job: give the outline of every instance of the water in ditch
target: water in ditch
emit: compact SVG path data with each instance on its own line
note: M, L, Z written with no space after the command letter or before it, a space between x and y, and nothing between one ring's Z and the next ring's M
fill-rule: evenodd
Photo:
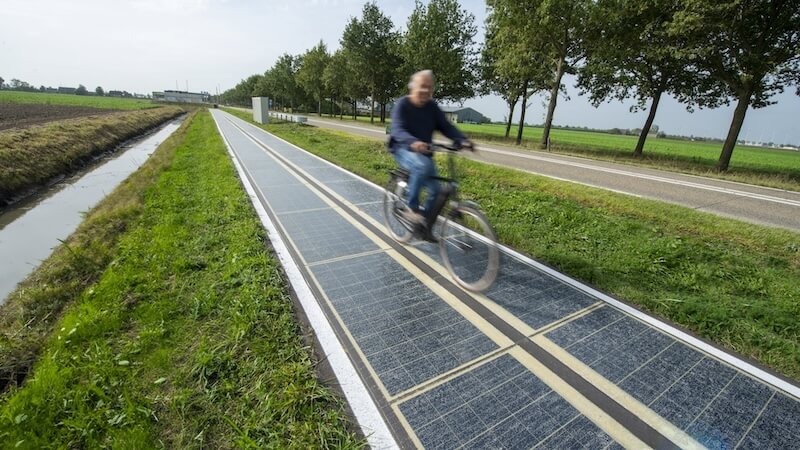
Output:
M166 123L153 133L127 144L111 157L90 168L67 178L32 198L24 200L0 215L0 304L4 303L17 284L27 276L67 237L72 233L83 220L83 214L98 203L127 177L141 166L160 144L178 128L183 118Z

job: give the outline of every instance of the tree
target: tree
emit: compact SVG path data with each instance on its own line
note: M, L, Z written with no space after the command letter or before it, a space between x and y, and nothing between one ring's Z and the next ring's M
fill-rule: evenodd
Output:
M101 86L97 86L95 90L95 94L98 96L103 96L106 94Z
M350 102L353 106L353 112L355 115L355 99L358 94L358 78L353 68L350 57L345 50L340 49L334 53L324 71L323 78L326 88L331 97L332 105L336 100L343 101L345 97L350 99ZM339 110L342 117L344 113L344 109L340 106ZM331 115L333 115L333 106L331 109Z
M671 29L674 33L690 36L691 45L684 50L684 55L693 61L694 73L698 80L709 79L715 83L706 85L706 100L708 104L729 104L732 99L737 101L730 127L717 164L717 170L727 171L748 107L760 108L768 106L773 95L784 90L787 85L800 83L800 0L681 0L681 11L677 12ZM796 92L800 96L800 86Z
M508 81L513 96L513 90L518 88L522 99L521 110L516 139L516 144L521 144L525 123L525 117L530 96L537 92L548 89L552 82L552 73L550 69L550 55L538 41L542 37L531 31L529 23L536 19L540 3L515 0L488 0L489 12L487 19L487 31L490 56L494 61L494 70L495 75Z
M688 59L680 55L680 49L687 45L684 35L670 32L670 25L680 6L673 0L642 0L635 2L624 0L600 0L591 11L583 40L587 61L579 71L578 84L584 93L589 92L592 103L596 106L608 98L625 99L633 97L637 102L632 111L645 110L647 100L651 102L648 116L639 136L633 155L641 156L645 141L651 128L662 94L669 94L690 106L694 101L694 81L688 70Z
M77 95L82 95L80 96L88 95L88 91L84 85L80 84L76 90L75 93Z
M581 57L583 28L591 0L542 0L537 9L531 31L532 39L536 46L541 45L549 57L553 74L550 86L550 94L548 108L542 135L541 146L545 147L549 145L550 132L559 93L563 89L562 80L565 73L574 73L577 65Z
M297 72L297 82L305 91L314 96L317 101L317 113L321 117L321 103L324 97L325 88L324 77L325 68L330 63L330 56L324 43L321 40L318 45L307 51L302 58L302 64Z
M29 83L26 82L15 78L13 78L10 82L10 88L13 90L25 90L29 87Z
M0 88L1 90L4 86L4 84L5 80L1 77L0 78Z
M257 84L255 90L255 94L259 96L265 96L273 98L273 103L282 107L288 107L292 110L302 105L305 94L297 82L297 72L302 62L299 57L295 57L288 54L283 54L268 71L266 71Z
M497 13L491 11L486 20L486 35L485 42L480 54L479 71L481 80L480 93L484 95L493 93L499 95L506 103L509 110L506 120L505 138L508 138L513 120L514 109L523 93L524 81L512 75L500 66L499 62L503 57L502 38L497 18Z
M392 21L384 15L375 3L366 3L363 8L361 19L352 18L346 27L340 42L342 48L351 56L355 73L364 81L365 91L369 95L371 104L370 111L370 121L374 123L374 106L376 99L381 106L380 122L385 122L386 111L385 106L389 99L395 96L399 92L401 84L398 70L401 66L402 60L399 53L399 43L400 35L394 28Z
M261 95L256 92L256 88L263 75L255 74L239 82L235 87L223 92L220 97L222 102L226 104L232 104L245 106L249 106L252 104L251 97Z
M401 55L405 61L404 70L406 78L416 71L429 69L434 72L436 80L435 96L439 99L455 102L460 102L475 95L475 88L478 82L477 69L477 59L478 53L474 39L477 29L474 23L474 16L460 6L458 0L432 0L425 6L420 0L416 0L415 8L407 22L407 30L401 43Z

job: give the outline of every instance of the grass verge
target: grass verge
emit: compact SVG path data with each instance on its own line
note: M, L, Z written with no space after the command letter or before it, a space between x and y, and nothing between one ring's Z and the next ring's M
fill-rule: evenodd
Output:
M800 378L800 234L736 221L665 203L632 197L467 160L460 160L462 194L481 203L495 228L501 241L574 277L663 318L681 325L704 337L756 360L795 380ZM330 161L379 184L384 184L394 162L381 143L339 132L294 124L276 124L263 126L269 131ZM248 113L231 110L233 114L250 121Z
M173 106L154 109L116 113L100 116L63 120L36 127L0 133L0 206L28 190L45 183L59 175L70 172L84 165L98 154L112 150L117 146L127 140L135 137L182 113L182 109Z
M348 429L341 403L315 378L313 361L301 338L279 264L266 245L266 236L238 179L209 113L199 113L158 149L148 162L96 208L69 243L72 250L59 249L28 284L44 293L48 283L63 291L62 313L51 313L50 334L43 328L38 338L41 356L24 383L7 391L0 400L0 447L52 448L172 448L195 447L354 448L362 445ZM24 287L3 309L17 311L15 324L26 328L25 311L46 305L48 296L40 295L26 304L21 298L31 295ZM4 346L18 338L17 328L4 325ZM83 245L80 237L96 240L95 245ZM108 240L94 238L105 231ZM87 275L87 266L99 269Z
M703 176L789 190L800 191L800 152L790 150L761 148L738 145L733 155L730 169L722 174L714 169L721 150L721 143L655 138L647 139L643 157L634 157L633 153L638 137L577 130L553 129L551 135L551 151L557 153ZM541 151L539 145L542 129L538 127L525 127L521 146L515 145L515 138L504 138L505 126L496 124L458 124L459 128L477 142L498 144L506 146ZM370 125L368 117L359 116L358 123ZM512 136L516 136L516 128L512 128ZM385 128L376 121L374 126ZM345 116L345 120L353 121Z
M71 94L62 94L15 91L9 91L5 90L0 92L0 103L44 104L76 106L81 106L97 108L125 110L133 110L153 108L159 106L148 99L139 99L114 97L82 96Z

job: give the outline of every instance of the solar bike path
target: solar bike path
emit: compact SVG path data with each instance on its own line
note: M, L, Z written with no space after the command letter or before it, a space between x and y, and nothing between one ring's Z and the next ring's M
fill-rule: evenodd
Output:
M376 446L443 448L800 448L800 388L638 312L625 305L507 249L498 280L486 294L466 293L451 282L432 244L402 246L392 241L382 225L380 188L225 112L211 111L247 186L256 194L257 210L262 205L279 241L284 243L359 377L391 435L389 441L369 441Z

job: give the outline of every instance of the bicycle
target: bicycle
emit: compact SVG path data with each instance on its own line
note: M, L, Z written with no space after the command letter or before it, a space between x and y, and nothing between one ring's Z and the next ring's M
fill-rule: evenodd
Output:
M499 271L500 255L495 232L485 215L477 203L460 199L459 194L456 167L454 155L460 148L438 144L431 144L430 148L434 151L443 151L447 153L447 177L436 177L441 183L441 191L432 211L425 211L426 223L421 225L410 222L402 216L401 211L408 207L406 198L409 173L405 169L397 168L390 171L389 181L384 192L383 209L386 227L393 239L402 244L407 244L414 237L420 238L429 232L439 241L439 252L446 268L456 283L465 289L476 292L482 292L489 288L495 280Z

